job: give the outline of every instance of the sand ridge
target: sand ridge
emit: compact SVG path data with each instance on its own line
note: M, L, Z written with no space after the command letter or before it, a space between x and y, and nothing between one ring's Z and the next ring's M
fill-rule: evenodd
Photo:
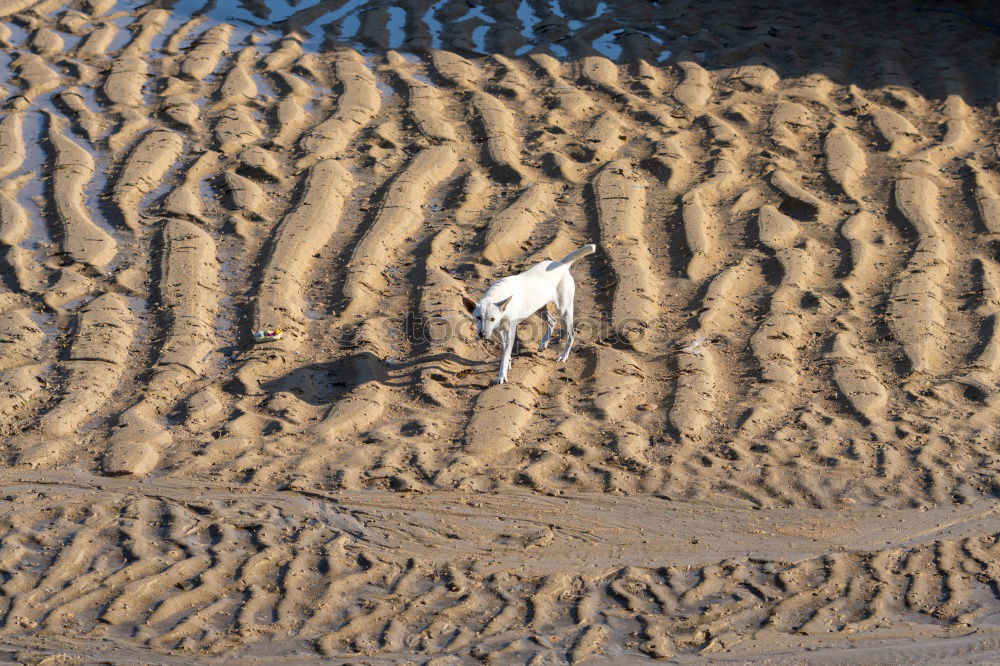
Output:
M994 657L998 609L997 426L1000 188L994 37L962 15L912 11L909 5L740 8L727 3L497 2L473 11L464 2L238 3L239 20L221 20L213 2L188 15L169 4L0 0L5 101L0 112L0 432L6 498L0 504L0 649L116 660L319 659L464 663L474 660L554 663L648 658L809 660L808 647L846 661L888 657L904 638L940 659ZM591 242L601 251L576 265L578 344L566 365L536 350L542 321L525 321L508 385L492 386L499 349L476 340L459 300L505 275ZM250 333L271 326L285 330L282 340L254 346ZM824 43L802 36L803 24L819 26Z

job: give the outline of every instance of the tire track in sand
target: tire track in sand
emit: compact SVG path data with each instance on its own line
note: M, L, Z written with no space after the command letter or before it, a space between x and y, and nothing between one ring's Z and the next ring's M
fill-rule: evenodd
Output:
M471 104L485 140L484 149L484 159L488 163L493 179L502 184L519 184L530 176L530 172L522 162L520 134L513 114L508 107L495 97L485 92L473 91L471 95Z
M420 151L395 178L388 188L372 223L354 250L348 264L344 293L347 302L340 316L346 318L372 311L377 296L388 284L383 272L389 265L399 246L418 230L423 218L421 208L430 191L443 182L457 166L457 158L454 150L446 146L433 146Z
M4 181L0 186L0 247L3 247L3 279L16 286L21 292L30 293L37 291L42 285L42 271L28 249L22 245L30 237L33 226L26 210L17 202L17 193L31 177L26 175ZM0 178L4 178L21 169L27 154L24 137L24 110L12 103L0 121ZM10 409L9 401L23 391L33 392L38 383L25 376L16 377L10 376L11 386L20 390L11 391L5 401L5 411Z
M54 407L41 416L37 426L22 436L20 463L35 466L53 464L74 441L73 436L86 420L94 415L113 394L120 376L124 372L134 328L133 318L127 299L110 291L95 298L83 306L76 317L76 330L66 358L56 365L64 378L64 394Z
M119 415L117 427L109 439L103 466L106 473L114 475L123 474L143 475L155 468L160 456L159 452L171 443L172 436L156 422L184 394L189 383L203 376L207 359L216 346L214 325L219 290L215 242L195 224L181 220L171 219L164 222L161 233L162 257L158 287L158 301L164 312L165 337L147 381L147 388L140 400Z
M698 482L701 468L711 462L711 458L698 454L704 443L711 438L710 428L720 420L719 404L729 393L725 373L720 365L718 347L726 343L728 338L741 323L751 293L760 286L762 279L759 267L751 254L746 254L738 262L722 271L709 282L702 297L692 333L684 337L683 345L675 354L677 372L672 404L668 411L668 418L676 439L676 448L670 448L671 462L667 487ZM696 457L700 460L697 467L692 460Z
M183 138L178 133L164 129L154 129L145 135L136 145L125 159L115 182L110 191L111 199L117 209L125 226L134 232L138 230L142 221L141 203L145 196L158 187L171 167L175 164L183 148Z
M0 298L0 379L4 388L0 393L0 415L4 420L4 425L0 427L0 434L9 435L17 422L23 421L34 411L43 388L40 376L44 366L42 353L45 349L45 333L31 318L32 311L7 294L2 294Z
M267 247L260 282L256 292L251 323L253 331L281 326L288 331L285 338L255 351L237 375L246 393L260 394L259 382L265 373L276 370L290 361L294 351L305 343L307 334L303 288L309 274L313 257L328 241L340 223L344 206L356 184L355 178L334 159L317 161L307 171L301 197L278 225Z
M58 227L57 235L61 250L74 262L103 269L117 254L118 245L114 238L91 220L85 201L85 191L95 174L95 163L91 153L66 137L63 132L64 122L56 115L49 113L47 139L55 155L50 171L53 182L51 196Z
M447 112L444 96L441 91L430 84L417 78L407 70L411 69L405 58L394 51L390 51L387 55L388 66L404 88L408 106L407 112L420 132L429 140L437 143L451 141L458 141L458 136L454 127L446 118Z
M746 149L745 141L731 124L722 119L707 115L701 118L709 130L712 143L720 147L718 155L712 163L712 176L684 193L681 198L681 214L686 242L690 255L686 269L687 276L694 282L700 282L716 272L722 260L718 246L722 223L713 209L728 189L739 179L740 171L738 165Z
M654 282L649 250L644 237L644 218L647 183L629 162L622 160L607 164L594 179L592 187L597 206L598 220L601 233L601 247L608 254L616 279L611 311L611 323L615 335L636 348L642 348L647 329L658 316L659 288Z
M743 432L756 432L777 420L786 413L792 401L796 399L803 369L799 349L804 346L804 328L802 319L808 319L801 306L816 278L815 258L823 254L815 240L801 238L802 231L798 223L771 205L765 205L759 210L757 223L760 242L773 252L781 266L782 278L776 290L771 294L769 312L750 338L750 347L760 367L760 377L763 384L752 393L751 401L755 406L751 407L742 425Z
M365 66L363 58L354 51L342 51L333 67L335 79L340 88L336 111L328 118L308 131L299 141L299 149L304 155L298 162L298 167L303 168L323 159L341 154L349 142L359 130L368 124L381 108L381 95L377 87L374 74Z
M954 253L953 243L939 223L938 203L939 189L930 177L919 172L904 171L895 183L895 204L917 234L917 243L904 271L893 289L888 306L889 327L902 346L910 365L908 373L918 375L936 375L943 371L945 360L941 353L948 336L944 300L944 288L948 281L950 260Z
M514 201L491 218L486 234L482 255L489 263L500 264L514 258L525 249L526 242L538 226L548 215L554 206L558 185L553 183L539 182L530 185L522 190Z
M389 397L389 390L383 383L386 370L382 360L387 357L389 322L377 307L391 285L385 272L403 244L416 234L424 220L423 208L430 195L455 169L457 162L454 150L446 146L432 146L419 152L388 184L370 225L359 240L347 263L343 292L347 302L339 317L345 326L356 326L349 356L341 361L348 368L347 375L351 389L333 402L320 422L310 429L311 434L327 444L328 448L302 453L294 462L292 483L309 485L329 465L335 465L342 482L353 488L358 482L356 478L367 464L359 463L359 450L341 451L345 439L354 436L379 418ZM266 471L268 475L277 474L286 464L281 463Z

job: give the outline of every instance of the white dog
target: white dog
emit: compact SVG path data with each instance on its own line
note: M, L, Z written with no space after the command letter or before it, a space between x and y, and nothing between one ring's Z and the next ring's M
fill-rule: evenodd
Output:
M474 316L478 335L482 339L490 339L495 331L499 329L503 351L497 383L506 383L518 325L533 314L544 312L547 328L540 344L540 351L546 348L552 335L555 319L545 307L550 303L555 303L566 331L566 343L557 360L562 363L567 359L575 337L573 325L575 284L569 268L576 259L594 253L597 246L588 244L568 254L559 261L544 261L519 274L501 279L490 287L478 304L463 295L463 305Z

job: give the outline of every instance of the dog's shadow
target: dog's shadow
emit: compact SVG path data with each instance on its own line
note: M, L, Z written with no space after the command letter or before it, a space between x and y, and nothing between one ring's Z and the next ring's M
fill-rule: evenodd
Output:
M370 382L376 382L392 387L409 388L419 381L417 369L432 368L445 375L454 374L454 368L446 367L443 362L470 367L483 365L484 361L473 361L449 352L419 356L399 363L388 363L374 354L366 351L333 361L300 366L285 375L262 383L262 388L269 393L285 392L290 393L306 403L316 406L330 405L349 392Z
M325 406L337 401L343 395L369 382L390 383L391 379L384 362L371 352L362 352L354 355L332 361L301 366L284 375L262 383L262 388L269 393L285 392L290 393L306 403L316 406Z

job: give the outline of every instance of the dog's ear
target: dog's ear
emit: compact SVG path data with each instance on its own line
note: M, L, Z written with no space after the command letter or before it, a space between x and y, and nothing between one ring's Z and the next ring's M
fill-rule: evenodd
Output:
M476 302L463 295L462 298L462 302L465 308L470 314L474 312L477 306Z
M509 297L500 302L496 303L496 305L501 312L504 312L509 304L513 296L509 296Z

